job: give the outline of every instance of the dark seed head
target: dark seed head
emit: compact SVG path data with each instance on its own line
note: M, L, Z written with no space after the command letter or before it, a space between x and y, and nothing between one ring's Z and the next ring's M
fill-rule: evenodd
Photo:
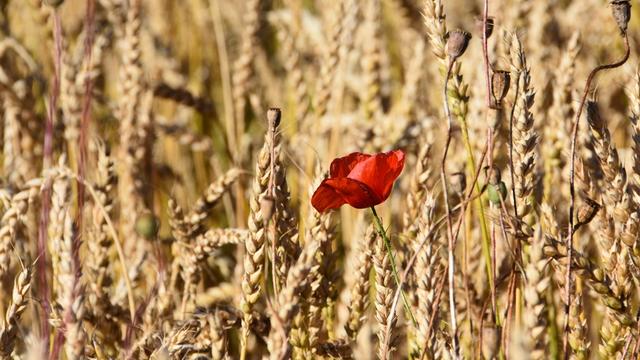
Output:
M493 17L489 17L487 18L486 39L490 38L493 32L494 28L494 19ZM483 23L483 19L483 17L476 18L476 25L477 33L482 35L484 26Z
M509 90L510 86L510 73L507 71L501 70L497 70L493 72L491 79L492 85L491 89L494 102L495 106L499 108L502 101L506 96Z
M625 34L627 31L628 24L630 20L631 16L631 10L630 12L631 6L629 0L614 0L610 2L612 8L612 12L613 16L617 23L622 33Z
M466 50L472 35L467 32L462 30L454 30L447 33L447 44L446 42L447 49L447 53L450 59L454 60L461 56Z
M585 198L584 202L579 208L577 212L577 224L582 225L590 223L596 215L600 209L601 205L593 200L589 198Z
M269 126L273 129L277 128L279 126L281 119L281 110L278 108L270 108L267 112L267 118Z
M466 189L466 176L464 172L458 172L451 174L452 178L452 182L451 180L453 190L458 194L464 194L464 193Z

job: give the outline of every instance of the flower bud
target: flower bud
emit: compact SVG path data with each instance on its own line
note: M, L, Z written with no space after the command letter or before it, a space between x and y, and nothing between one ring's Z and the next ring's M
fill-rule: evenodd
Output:
M506 184L501 181L494 185L490 183L487 187L487 192L488 198L490 202L496 205L500 205L501 202L506 199L507 191Z
M454 60L461 56L466 50L472 35L465 31L461 30L454 30L449 32L448 32L446 37L447 39L446 47L448 56L453 60Z
M491 80L491 90L494 104L496 108L499 108L502 101L506 96L509 90L510 86L510 74L508 71L500 70L495 70L492 75Z
M269 126L273 129L277 128L279 126L281 118L281 110L278 108L270 108L267 112L267 118Z
M612 7L612 12L613 16L617 23L622 33L625 34L627 31L628 24L630 20L631 14L630 10L631 6L629 0L614 0L609 3Z
M494 26L494 18L492 17L488 17L487 20L486 37L488 40L491 36L493 32ZM482 34L484 28L483 21L483 17L478 17L480 18L476 18L476 23L477 33Z
M135 225L135 230L137 234L148 240L155 238L157 234L159 228L159 224L157 219L152 213L147 213L142 215L136 220Z

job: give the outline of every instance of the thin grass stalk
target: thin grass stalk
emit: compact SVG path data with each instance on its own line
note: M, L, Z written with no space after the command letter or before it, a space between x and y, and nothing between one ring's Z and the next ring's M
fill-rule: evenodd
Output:
M235 119L234 112L234 106L232 92L232 86L231 73L229 63L229 59L225 37L226 33L223 24L219 0L208 0L208 6L216 40L216 46L220 68L220 72L223 90L223 109L225 122L226 140L229 144L230 149L237 153L239 150L234 129L234 123Z
M41 260L37 266L40 292L42 296L41 329L43 341L49 341L50 327L49 321L51 310L48 278L47 275L48 264L47 255L47 230L49 223L50 193L51 182L47 181L43 191L44 195L39 224L38 241L38 255ZM53 18L54 54L54 69L53 86L50 94L47 114L45 126L44 149L43 156L43 168L46 169L52 165L53 141L53 127L56 122L56 110L60 89L60 75L62 47L62 33L59 15L55 12ZM43 356L47 357L50 353L46 347Z

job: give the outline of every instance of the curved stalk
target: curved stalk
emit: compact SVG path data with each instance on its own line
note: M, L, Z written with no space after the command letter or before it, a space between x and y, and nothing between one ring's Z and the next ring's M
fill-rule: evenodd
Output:
M569 229L573 230L574 226L575 190L575 164L577 135L579 127L579 122L587 96L589 92L592 82L597 74L602 71L619 67L626 63L630 55L630 49L628 36L626 32L621 35L624 37L625 51L624 57L615 63L599 65L591 71L587 79L580 103L575 118L573 125L570 152L570 196L569 219ZM569 231L567 246L567 259L565 285L565 317L563 330L564 334L563 339L563 346L564 358L568 359L569 355L568 336L569 325L568 321L571 304L571 268L573 248L574 231Z

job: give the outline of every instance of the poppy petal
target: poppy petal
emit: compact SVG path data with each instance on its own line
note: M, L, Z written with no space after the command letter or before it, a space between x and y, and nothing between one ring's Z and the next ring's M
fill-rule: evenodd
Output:
M342 196L331 186L326 183L328 179L325 179L319 186L314 193L311 200L313 206L317 211L321 213L329 210L336 209L345 204L346 202Z
M387 199L391 191L394 182L403 170L405 156L403 150L395 150L385 153L377 154L361 162L357 163L348 175L348 178L356 180L367 185L368 188L372 190L381 202Z
M327 179L326 184L334 189L344 200L347 203L353 207L359 209L366 208L380 204L383 200L378 197L373 190L369 188L366 184L356 180L347 178L337 178L335 179Z
M348 175L357 164L366 160L372 157L372 155L360 153L361 152L355 152L346 156L334 159L330 166L330 178L336 178L347 177Z

